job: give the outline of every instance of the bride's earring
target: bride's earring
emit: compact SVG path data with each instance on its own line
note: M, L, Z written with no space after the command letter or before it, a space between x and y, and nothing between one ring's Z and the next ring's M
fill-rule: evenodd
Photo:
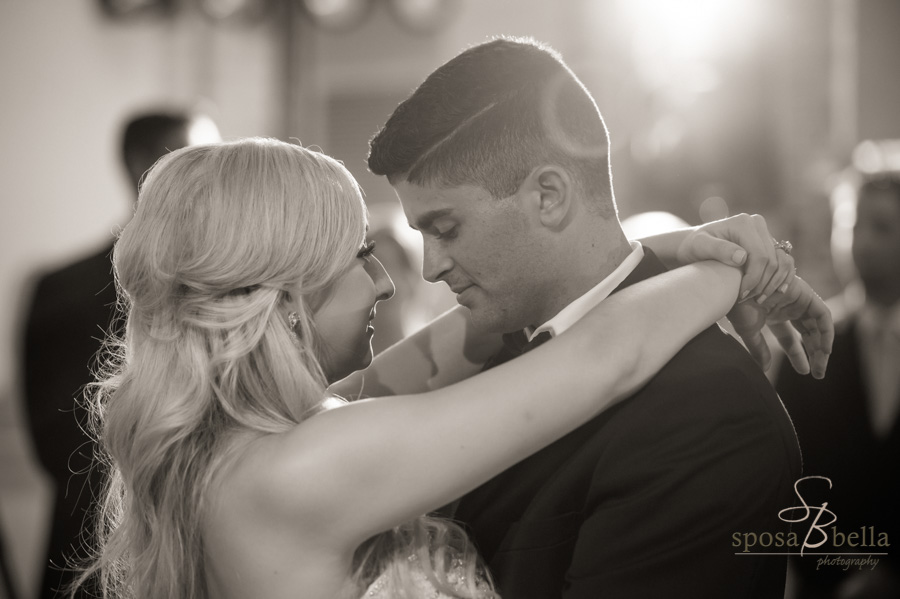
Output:
M299 336L296 330L296 327L300 320L299 315L293 311L288 314L288 322L289 328L293 337L295 341L299 343Z

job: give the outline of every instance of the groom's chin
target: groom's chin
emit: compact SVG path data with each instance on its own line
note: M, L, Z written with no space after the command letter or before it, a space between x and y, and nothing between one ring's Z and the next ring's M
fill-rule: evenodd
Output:
M471 325L480 331L492 333L507 333L522 329L526 325L518 326L514 323L511 323L509 318L504 313L491 310L483 306L461 306L469 311Z

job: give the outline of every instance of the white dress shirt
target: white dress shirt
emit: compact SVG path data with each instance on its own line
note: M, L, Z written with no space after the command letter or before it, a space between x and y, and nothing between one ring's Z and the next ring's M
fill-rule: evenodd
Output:
M630 241L632 251L616 268L616 269L595 286L569 304L544 324L534 329L526 328L525 332L529 341L542 332L549 332L551 336L555 336L563 332L583 317L593 308L598 305L612 293L633 271L641 261L644 255L643 246L637 241Z

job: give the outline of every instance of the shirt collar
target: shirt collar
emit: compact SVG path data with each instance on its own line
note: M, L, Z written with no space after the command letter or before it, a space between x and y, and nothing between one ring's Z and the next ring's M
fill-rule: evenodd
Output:
M632 252L618 265L616 269L595 286L569 304L544 324L534 329L530 327L525 329L526 338L530 341L538 334L545 331L555 336L563 332L579 320L593 308L598 305L612 293L637 266L643 258L644 252L641 244L637 241L630 241Z

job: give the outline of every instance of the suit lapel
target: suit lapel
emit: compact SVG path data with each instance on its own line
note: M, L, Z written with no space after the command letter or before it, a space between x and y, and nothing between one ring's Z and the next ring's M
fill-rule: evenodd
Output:
M450 515L467 525L485 561L489 564L496 551L502 547L514 531L509 527L526 513L536 497L558 471L562 464L578 451L605 421L605 415L592 421L508 469L465 496L448 508L440 511L445 515ZM645 248L644 258L612 293L667 270L653 252ZM494 366L514 357L509 347L504 347L490 363ZM517 343L525 334L517 331L510 335Z

